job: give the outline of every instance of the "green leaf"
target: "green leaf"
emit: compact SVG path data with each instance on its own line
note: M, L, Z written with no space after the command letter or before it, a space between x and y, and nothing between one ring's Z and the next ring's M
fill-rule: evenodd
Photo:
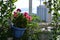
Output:
M2 24L2 19L0 19L0 24Z
M47 2L43 2L43 4L47 4Z
M4 14L5 13L7 9L7 5L6 4L2 4L2 8L1 13Z
M14 3L18 0L9 0L13 3Z
M0 7L3 3L3 1L0 1Z
M4 24L8 21L6 20L4 20L3 23Z

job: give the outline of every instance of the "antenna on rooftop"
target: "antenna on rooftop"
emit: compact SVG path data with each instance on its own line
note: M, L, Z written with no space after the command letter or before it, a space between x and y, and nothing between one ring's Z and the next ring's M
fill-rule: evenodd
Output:
M40 6L41 4L41 0L40 1Z

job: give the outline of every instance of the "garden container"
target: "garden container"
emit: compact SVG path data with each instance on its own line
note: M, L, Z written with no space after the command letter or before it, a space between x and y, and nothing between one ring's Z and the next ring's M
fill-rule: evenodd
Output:
M11 27L13 31L13 36L17 38L18 38L22 37L26 29L27 28L19 28L14 26L12 27Z

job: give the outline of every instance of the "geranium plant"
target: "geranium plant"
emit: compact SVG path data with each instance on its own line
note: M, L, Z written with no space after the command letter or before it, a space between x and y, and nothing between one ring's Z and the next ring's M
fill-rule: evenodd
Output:
M15 27L23 28L27 27L27 24L31 22L32 18L27 12L21 13L21 9L16 9L18 10L14 11L13 18L13 23Z

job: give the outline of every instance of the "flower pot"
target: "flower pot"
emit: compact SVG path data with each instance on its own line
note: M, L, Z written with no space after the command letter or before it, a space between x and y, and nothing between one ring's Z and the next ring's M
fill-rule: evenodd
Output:
M24 28L18 28L14 26L12 28L13 32L13 36L17 38L18 38L22 37L26 29Z

